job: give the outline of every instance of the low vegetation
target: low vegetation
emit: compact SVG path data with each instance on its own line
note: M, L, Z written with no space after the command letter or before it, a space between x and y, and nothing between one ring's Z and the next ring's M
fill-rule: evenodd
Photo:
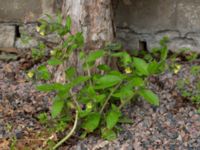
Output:
M39 114L38 118L41 123L48 126L49 121L53 122L55 128L54 132L61 132L65 131L69 133L57 144L53 144L53 150L58 147L77 131L82 134L79 136L82 138L93 132L101 134L102 138L109 140L115 139L119 128L118 124L130 122L130 120L125 116L123 116L122 110L124 106L135 100L140 96L141 97L152 105L159 106L159 99L157 95L148 88L148 79L150 76L160 74L170 69L175 73L179 73L180 66L177 62L172 65L167 65L168 51L166 43L168 38L163 38L160 43L160 48L155 48L150 52L140 51L136 51L131 55L127 52L123 50L120 44L116 43L107 44L104 48L93 51L84 50L84 39L82 33L72 34L70 30L71 28L71 21L70 17L66 17L66 23L62 25L62 19L59 15L56 20L48 16L48 20L40 20L41 25L36 28L41 35L56 33L62 42L55 46L49 51L44 43L41 42L38 46L39 47L32 50L32 55L35 60L41 59L48 56L48 60L46 61L36 69L29 71L28 76L33 80L41 80L40 84L36 86L37 90L44 92L53 92L55 95L51 109L51 117L50 119L46 113ZM177 82L178 86L182 95L190 99L199 105L200 92L200 81L196 82L195 90L186 90L184 86L191 83L188 79L183 79ZM55 73L49 70L58 68L58 65L64 67L62 74L64 74L63 79L64 83L58 82L54 82L55 77ZM71 57L75 52L81 63L79 67L71 65L68 63ZM200 71L200 66L193 66L191 69L191 73L198 76ZM117 62L117 67L110 66L108 62ZM174 55L169 58L173 60L178 56ZM105 60L100 64L96 63L101 60ZM80 74L80 68L82 68L82 73Z

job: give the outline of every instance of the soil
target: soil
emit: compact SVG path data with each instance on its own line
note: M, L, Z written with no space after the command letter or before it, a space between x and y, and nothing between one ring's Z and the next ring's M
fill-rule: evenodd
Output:
M196 150L200 149L200 116L197 112L196 106L182 97L176 87L177 81L185 76L191 76L189 70L192 64L190 63L184 63L178 74L167 72L159 76L150 78L150 83L149 87L156 93L157 93L160 99L160 107L154 107L141 99L126 106L123 111L133 122L132 124L125 124L121 126L121 130L118 134L118 138L113 141L108 141L102 140L97 134L89 135L86 139L81 140L75 135L60 148L62 150L140 150L160 150L164 149L175 150ZM49 135L49 133L45 131L45 126L38 122L37 116L42 112L47 112L48 114L52 102L50 94L41 93L35 90L35 83L26 77L26 71L22 70L21 60L8 62L0 61L0 150L7 150L13 147L17 150L36 149L43 149L47 144L47 139L51 139L56 140L58 137L54 134Z

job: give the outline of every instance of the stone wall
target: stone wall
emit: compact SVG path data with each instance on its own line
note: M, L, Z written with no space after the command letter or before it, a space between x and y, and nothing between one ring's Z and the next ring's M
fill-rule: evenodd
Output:
M115 21L117 25L117 38L124 43L126 43L126 49L138 49L146 47L149 50L157 46L160 40L164 36L168 36L171 41L167 44L171 50L177 50L181 48L187 48L196 51L200 52L200 0L119 0L116 5L115 12Z
M200 0L112 0L115 4L114 10L115 18L114 20L117 25L116 32L117 39L124 43L125 48L132 50L133 49L140 49L144 48L149 50L158 46L159 41L161 40L163 36L168 36L171 41L167 44L171 50L176 50L182 48L188 48L200 52ZM47 13L49 14L53 14L57 11L61 10L62 2L64 0L0 0L0 48L8 48L12 47L22 49L20 48L25 48L37 46L37 41L34 39L30 40L27 44L22 43L23 39L23 34L27 32L31 34L36 34L37 19L43 16ZM52 41L52 37L47 37Z
M27 43L22 43L23 39L22 40L23 36L26 32L36 33L35 28L37 25L37 19L41 17L45 16L45 14L55 14L55 12L60 11L62 3L62 0L0 0L0 48L9 48L13 47L18 48L24 48L33 47L37 45L37 41L33 39L31 40Z

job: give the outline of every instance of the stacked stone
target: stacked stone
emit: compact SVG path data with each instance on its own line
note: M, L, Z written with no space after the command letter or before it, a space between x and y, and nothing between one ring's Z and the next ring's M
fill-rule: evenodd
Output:
M38 35L35 39L33 38L26 41L28 42L24 42L24 35L28 34L35 35L37 34L36 27L38 18L44 17L46 13L52 15L56 13L54 12L60 11L61 6L62 4L62 0L10 0L0 0L1 5L0 6L0 49L5 48L11 48L24 49L33 47L37 46L37 39Z

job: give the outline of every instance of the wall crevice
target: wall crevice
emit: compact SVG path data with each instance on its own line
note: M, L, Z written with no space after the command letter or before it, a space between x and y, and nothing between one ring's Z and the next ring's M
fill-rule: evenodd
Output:
M128 0L131 2L126 5L123 1L119 1L118 6L115 11L116 35L119 41L121 41L126 49L132 50L136 49L140 49L140 44L138 44L138 41L146 41L148 50L150 50L156 47L159 47L159 43L162 38L166 36L169 38L168 46L171 50L175 51L184 48L192 50L200 53L200 1L192 0L166 0L168 1L158 0L151 1L143 0Z

